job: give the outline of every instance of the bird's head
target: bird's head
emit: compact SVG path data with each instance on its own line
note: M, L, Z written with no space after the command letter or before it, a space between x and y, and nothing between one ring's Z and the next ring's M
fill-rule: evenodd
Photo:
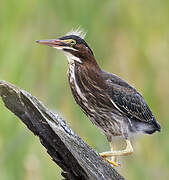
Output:
M66 35L60 38L56 39L42 40L38 40L36 41L37 43L47 45L62 51L66 56L68 59L68 60L70 63L75 61L81 63L82 63L85 61L90 61L94 56L92 51L88 45L84 40L84 36L86 36L81 32L83 31L71 31Z

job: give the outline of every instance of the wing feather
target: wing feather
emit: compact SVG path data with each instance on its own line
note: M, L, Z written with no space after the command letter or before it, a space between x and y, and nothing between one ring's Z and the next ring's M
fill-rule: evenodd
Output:
M109 95L114 104L118 107L118 111L119 110L125 114L130 118L134 117L135 118L141 121L148 122L152 120L153 119L153 115L150 109L146 103L144 99L141 94L136 91L136 89L131 86L126 82L114 75L112 79L111 77L111 85L109 91ZM110 78L109 81L110 83Z

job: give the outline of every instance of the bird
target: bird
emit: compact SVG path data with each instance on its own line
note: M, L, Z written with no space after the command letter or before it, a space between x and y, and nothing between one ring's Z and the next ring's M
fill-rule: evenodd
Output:
M89 46L84 39L86 34L81 29L77 29L71 31L62 37L55 39L39 40L35 41L40 44L49 46L63 52L67 58L68 62L68 69L67 76L71 91L76 102L82 110L94 125L106 136L108 141L110 145L110 151L100 153L100 156L104 158L107 162L114 166L119 166L119 163L117 163L117 156L125 156L133 153L133 147L131 143L131 137L136 134L152 134L158 130L160 133L161 128L155 117L141 94L132 86L126 81L122 79L116 75L105 71L101 69L96 60L94 54L92 50ZM113 137L117 137L121 137L125 140L126 144L126 148L122 150L115 150L114 148Z

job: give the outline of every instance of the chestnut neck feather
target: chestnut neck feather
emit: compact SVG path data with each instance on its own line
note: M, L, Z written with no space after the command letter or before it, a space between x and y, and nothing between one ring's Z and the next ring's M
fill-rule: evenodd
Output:
M83 63L76 62L76 60L73 64L69 64L68 77L71 89L73 87L72 91L77 91L77 86L83 92L89 92L92 90L94 94L99 89L97 88L98 86L100 90L99 91L105 90L107 89L107 85L105 84L103 71L101 69L94 58L94 55L93 58L89 60L85 60L85 61L81 59L81 60Z

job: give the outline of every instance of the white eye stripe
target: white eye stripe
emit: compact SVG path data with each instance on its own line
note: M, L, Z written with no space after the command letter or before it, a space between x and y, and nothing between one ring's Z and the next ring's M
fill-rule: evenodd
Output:
M78 50L72 47L65 47L62 49L69 49L74 51L78 51Z
M57 47L53 46L53 48L60 50L64 49L62 48L64 47Z
M67 49L75 51L79 51L78 50L71 47L63 47L59 46L61 47L54 46L56 47L52 47L59 50Z

